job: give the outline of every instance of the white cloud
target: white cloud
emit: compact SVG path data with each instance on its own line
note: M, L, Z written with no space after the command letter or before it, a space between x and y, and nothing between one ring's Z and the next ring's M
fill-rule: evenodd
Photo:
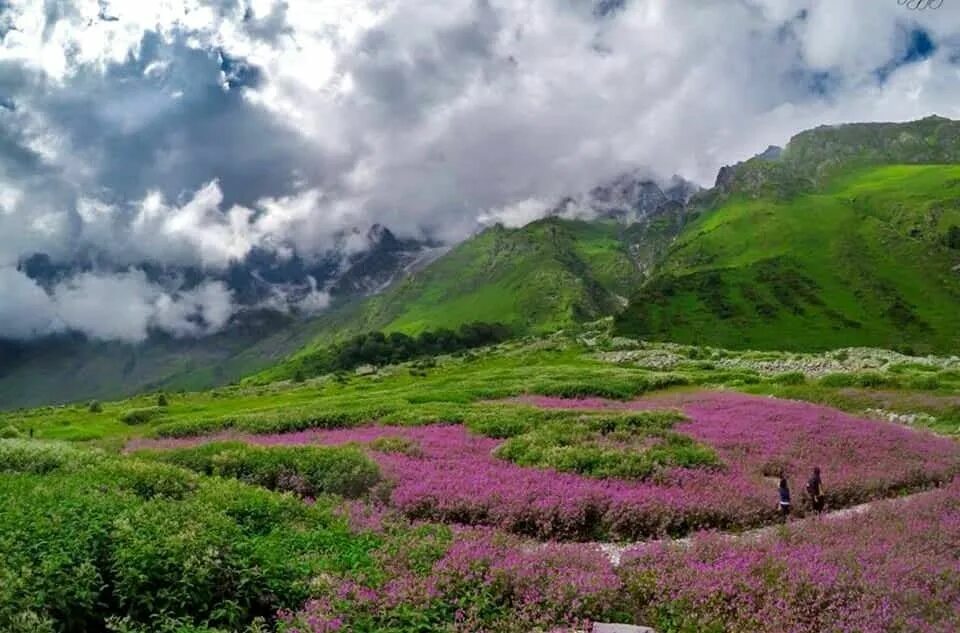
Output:
M58 329L54 322L55 318L49 297L37 284L12 267L0 267L0 338L27 339L48 334Z
M220 330L235 311L230 292L222 282L205 282L195 288L187 290L169 290L148 281L143 271L110 274L96 273L82 273L58 283L49 293L15 268L0 266L0 338L25 339L68 331L78 332L99 340L117 340L132 343L143 341L153 329L178 337L192 337L206 335Z
M906 120L934 113L960 118L960 3L947 3L938 11L910 12L893 1L862 3L827 0L629 0L609 17L598 17L587 0L450 0L441 4L403 0L159 0L155 2L80 0L12 0L0 12L0 24L8 24L0 50L0 260L11 294L0 298L0 314L22 313L11 301L34 305L39 295L9 268L36 252L68 264L82 257L121 266L153 265L221 270L257 249L310 258L334 246L363 250L365 227L381 222L403 237L424 234L454 242L471 233L480 221L517 225L540 216L562 195L584 191L624 170L642 167L661 178L677 173L709 186L721 165L739 160L817 124L862 120ZM223 293L190 297L117 275L109 282L103 275L93 280L74 276L51 313L99 335L133 339L152 326L190 335L199 330L187 314L202 309L211 324L225 320ZM97 311L76 295L81 292L139 297L120 311L130 323L111 327L94 323ZM919 26L938 47L929 59L897 67ZM316 288L304 306L323 307L330 298Z
M478 218L479 225L487 226L499 223L509 228L521 227L543 216L549 208L549 203L543 200L530 198L482 213Z

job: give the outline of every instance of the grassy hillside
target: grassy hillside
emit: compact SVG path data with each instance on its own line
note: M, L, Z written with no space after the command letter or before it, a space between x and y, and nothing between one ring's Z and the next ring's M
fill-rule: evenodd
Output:
M615 223L585 223L550 218L519 229L494 227L461 244L430 266L372 301L365 311L364 322L371 327L411 333L442 327L454 327L472 321L501 322L523 331L548 331L578 322L597 318L615 311L639 276L621 236L622 226Z
M820 190L788 197L735 195L687 227L668 252L655 277L632 296L631 307L618 317L617 329L631 335L728 346L779 349L823 349L854 345L910 347L918 351L960 351L960 243L955 239L960 225L960 165L895 165L852 169Z
M590 223L548 219L520 229L492 228L461 244L423 270L369 300L344 303L308 322L278 316L263 318L240 329L198 341L155 340L136 347L117 343L96 344L58 340L45 347L33 346L23 358L5 358L0 376L0 408L118 397L149 390L197 390L221 385L270 367L300 349L299 358L355 333L381 329L411 333L448 328L479 321L504 323L517 332L549 331L609 314L622 308L639 275L623 235L624 227L614 222ZM288 377L285 363L269 373L276 378Z
M548 218L515 230L495 226L462 243L423 270L392 287L383 294L329 316L329 324L308 346L282 363L254 377L255 383L291 378L316 356L325 354L329 345L352 334L375 330L416 334L443 329L455 330L466 323L482 322L503 324L517 334L549 332L618 312L625 306L626 297L641 279L637 257L630 252L631 233L617 222L587 222Z

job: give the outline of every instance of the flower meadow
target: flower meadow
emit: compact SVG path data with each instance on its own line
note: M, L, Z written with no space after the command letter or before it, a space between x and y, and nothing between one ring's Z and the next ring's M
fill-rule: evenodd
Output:
M328 586L326 593L308 602L300 612L282 614L288 633L416 631L511 632L589 628L590 621L612 616L622 596L622 584L613 566L597 547L564 543L531 544L517 537L486 528L457 528L450 534L438 533L428 525L414 533L415 539L402 545L394 543L378 552L379 574L363 577L355 575Z
M282 614L287 633L327 633L333 631L477 631L588 630L590 621L632 622L652 626L661 633L748 631L759 633L949 633L960 628L960 481L906 500L883 501L859 516L810 518L754 537L703 533L688 541L641 546L627 551L620 566L615 568L595 544L563 543L534 544L490 529L456 528L448 535L425 525L408 548L395 543L376 554L382 574L369 577L350 577L331 584L299 612Z
M624 555L620 573L633 619L660 622L662 631L750 631L758 633L854 632L863 633L951 633L960 630L960 481L955 481L941 490L925 493L905 501L885 501L863 515L837 519L813 519L763 538L732 540L719 534L694 539L691 546L661 545L635 548Z
M960 450L950 440L887 423L857 418L828 408L806 403L720 392L687 395L672 399L655 398L613 405L607 401L537 398L532 403L545 408L618 406L639 409L679 407L689 420L676 424L674 430L716 450L721 467L664 468L644 480L599 479L542 468L520 467L493 454L502 441L474 434L461 425L441 424L417 427L373 426L242 437L247 442L265 445L394 443L404 450L371 450L390 486L387 503L410 518L491 527L544 539L569 540L636 540L653 536L679 535L702 529L739 529L765 524L776 520L776 482L770 479L783 470L791 480L799 503L806 475L817 465L823 472L828 507L840 507L948 481L960 468ZM194 440L165 440L154 446L173 447L194 444Z

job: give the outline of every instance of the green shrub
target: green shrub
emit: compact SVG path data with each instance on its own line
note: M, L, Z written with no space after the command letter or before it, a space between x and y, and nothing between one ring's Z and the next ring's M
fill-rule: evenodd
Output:
M173 499L181 499L196 489L199 481L196 474L183 468L171 465L130 459L105 461L90 472L95 476L101 476L109 482L109 486L132 492L137 496L144 499L151 499L155 497L163 497Z
M533 424L544 417L544 412L532 408L520 407L485 407L468 410L465 415L465 423L469 429L475 433L496 439L504 439L516 436L529 431Z
M301 408L243 414L203 420L187 420L164 423L155 427L154 432L158 437L179 438L206 435L230 429L257 434L267 434L293 432L316 428L330 429L351 427L377 420L394 412L401 407L397 405L385 404L369 407L354 407L338 409L330 408L319 409Z
M322 504L308 505L290 496L283 496L228 480L202 480L168 465L139 463L122 458L107 458L105 462L71 472L59 471L44 475L12 474L0 479L0 631L51 631L208 632L242 630L259 619L272 619L279 609L298 609L311 594L314 582L328 574L369 573L373 564L369 551L378 544L374 537L351 534L342 520L335 518ZM191 483L174 496L161 492L174 480ZM146 485L150 494L134 494Z
M937 375L932 375L929 374L910 378L907 384L909 388L919 390L928 390L932 391L940 389L942 385Z
M841 372L839 373L832 373L822 376L818 382L823 386L837 388L854 386L856 382L855 374Z
M137 454L142 457L177 465L205 474L222 476L274 490L291 491L303 496L315 496L323 494L336 494L351 498L363 495L380 480L379 467L361 450L354 446L335 446L260 447L237 442L211 442L194 447L159 451L144 451Z
M157 401L156 406L159 407L167 407L169 404L166 394L160 393L157 397Z
M675 386L683 386L691 384L690 378L682 374L670 373L658 373L656 374L651 374L646 377L646 389L651 391L655 390L664 389Z
M879 373L875 372L863 372L855 375L855 384L860 387L867 388L877 388L887 386L893 386L896 380L892 377L886 377Z
M8 425L0 430L0 439L13 439L21 437L22 433L16 426L12 425Z
M107 613L104 585L109 577L109 551L111 524L136 500L96 489L77 476L8 475L0 478L0 626L0 630L75 631L102 630L102 622ZM22 628L29 621L48 624L36 629Z
M620 416L595 416L574 420L546 422L523 434L512 437L495 450L497 456L523 466L545 467L600 478L615 478L645 479L665 467L692 467L717 465L718 459L712 448L696 443L692 438L668 430L683 416L674 412L644 412Z
M73 470L100 460L103 456L98 452L76 448L64 443L14 439L2 439L0 443L0 473L27 473L42 474L61 469Z
M200 436L210 434L228 429L232 424L232 420L228 419L212 419L208 420L189 420L164 423L156 426L153 431L158 437L171 438L179 438Z
M301 356L296 370L311 375L317 375L350 370L367 365L375 367L402 362L420 357L460 352L469 349L504 341L512 335L510 329L503 325L477 322L461 326L458 331L443 329L422 332L415 337L397 332L387 334L376 331L358 334L350 339L327 347L314 350Z
M803 372L796 371L792 372L787 372L776 374L769 379L771 383L791 386L794 385L800 385L806 383L806 377Z
M884 374L877 372L862 372L856 373L844 372L828 374L822 377L819 382L822 386L838 388L841 387L859 387L868 389L877 388L896 388L900 386L900 382L895 374Z
M408 438L396 436L382 436L372 441L368 444L370 448L379 452L403 454L412 457L422 457L423 453L422 449L416 441Z
M89 413L101 413L103 410L101 403L95 400L89 403L88 408Z
M560 382L561 381L539 383L530 389L530 393L547 396L570 398L598 397L621 400L627 400L650 390L650 385L645 379L640 379L631 381L610 379L585 379L580 381Z
M127 410L122 413L119 418L122 423L129 425L139 425L144 424L154 419L162 413L161 407L148 407L144 408L140 408Z

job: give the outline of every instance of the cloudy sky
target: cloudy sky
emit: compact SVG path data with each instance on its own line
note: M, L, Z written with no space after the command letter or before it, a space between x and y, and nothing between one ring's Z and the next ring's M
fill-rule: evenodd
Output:
M546 202L638 167L662 178L676 173L710 186L719 167L785 141L796 131L827 122L913 119L933 113L960 119L960 1L945 0L940 10L914 11L888 0L217 0L0 0L0 337L25 338L73 329L101 339L141 340L152 327L179 336L198 336L222 327L237 306L223 282L161 283L143 273L144 265L217 272L256 249L306 258L326 252L340 232L381 222L402 236L455 241L475 231L479 220L533 218ZM43 287L22 271L22 261L39 252L69 272Z

